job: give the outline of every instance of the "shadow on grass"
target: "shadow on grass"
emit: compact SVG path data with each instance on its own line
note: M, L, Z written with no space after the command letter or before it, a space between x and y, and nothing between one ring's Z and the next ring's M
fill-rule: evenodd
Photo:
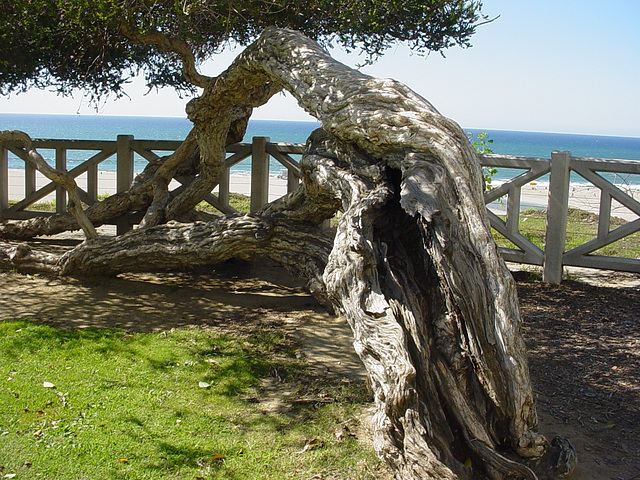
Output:
M214 459L217 453L233 459L256 435L271 438L285 453L303 449L305 438L315 438L319 431L329 432L328 424L337 425L344 421L340 413L327 413L325 406L329 404L339 412L347 412L371 400L363 386L346 387L332 379L318 378L295 354L295 345L277 331L279 325L257 326L253 333L244 331L236 338L227 334L220 335L206 328L177 329L166 334L132 334L120 329L91 329L72 330L22 320L0 322L0 369L16 367L22 377L31 381L15 385L18 400L27 396L29 388L48 393L55 401L43 414L49 419L66 417L65 424L72 425L81 417L86 424L100 423L98 445L112 436L127 447L123 453L127 456L143 455L135 462L160 474L175 475L183 469L200 470L212 473L223 470L226 478L235 478L235 472ZM275 387L267 393L282 396L281 403L289 403L285 408L271 409L264 407L264 384ZM42 379L37 377L43 370L47 381L51 380L63 390L41 389ZM71 405L69 410L54 393L72 392L63 396ZM73 448L66 438L58 439L62 447ZM90 408L97 402L100 406L98 418ZM139 454L131 449L134 445L146 445ZM261 447L265 456L274 454L272 448ZM60 432L47 423L46 434ZM14 412L21 412L24 406L21 399ZM28 413L36 423L41 422L35 413ZM237 468L246 469L245 459L235 459L243 464ZM78 365L65 369L73 360ZM199 381L208 384L200 389ZM249 478L244 473L237 478ZM45 400L36 400L38 406Z

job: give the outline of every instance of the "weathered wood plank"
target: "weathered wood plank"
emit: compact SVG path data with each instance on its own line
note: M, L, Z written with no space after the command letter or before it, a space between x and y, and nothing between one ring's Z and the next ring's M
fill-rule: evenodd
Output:
M640 273L640 260L636 259L612 257L606 256L592 255L576 256L572 255L566 259L564 265L597 269L629 272L636 273Z
M0 222L4 221L5 217L5 211L8 207L9 178L8 169L8 150L0 142Z
M640 216L640 202L598 174L583 165L577 165L573 167L574 171L612 197L627 208Z
M56 188L56 213L62 213L66 212L67 208L67 195L65 189L59 184ZM60 171L67 171L67 152L65 148L61 147L57 147L55 151L55 168Z
M640 174L640 161L636 160L622 159L593 158L589 157L572 157L573 167L574 168L580 167L596 171L631 174Z
M521 187L534 180L535 180L548 173L550 169L549 162L548 160L546 164L535 164L531 166L527 164L523 164L520 168L529 168L531 169L505 182L501 185L490 190L484 193L485 205L492 202L507 194L512 186Z
M609 232L610 228L610 222L612 202L612 197L607 192L601 191L601 195L599 208L598 219L598 228L597 237L600 239L604 239Z
M549 194L546 223L546 229L543 274L543 280L550 283L559 284L562 280L562 259L565 247L567 216L569 196L571 153L564 151L552 151L549 190Z
M227 153L233 152L233 154L225 159L224 167L228 169L232 167L241 162L241 161L250 157L252 153L252 149L251 144L238 144L238 148L227 149Z
M265 147L270 140L268 137L253 137L252 148L251 179L251 191L250 210L253 212L258 210L268 202L269 184L269 155Z
M134 137L131 135L118 135L117 140L117 162L116 191L119 193L127 191L133 181L134 175L134 152L132 148L132 144ZM132 226L130 223L128 214L124 214L117 220L117 234L121 235L131 230Z
M517 186L512 185L509 191L507 199L507 211L506 224L507 230L511 236L512 235L519 233L520 204L521 202L521 188Z
M522 255L514 253L514 250L508 250L510 258L521 258L523 263L539 265L543 265L544 257L544 252L529 240L518 232L512 233L507 227L506 223L491 211L487 211L491 226L493 228L508 239L522 250Z
M580 256L586 255L605 246L620 240L636 232L640 231L640 218L620 226L604 235L603 237L599 237L580 245L566 252L563 257L564 262L570 261L572 262Z

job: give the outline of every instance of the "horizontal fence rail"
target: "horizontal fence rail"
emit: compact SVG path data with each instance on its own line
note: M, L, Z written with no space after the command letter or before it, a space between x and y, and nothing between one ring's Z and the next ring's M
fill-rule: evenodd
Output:
M640 231L640 204L637 190L633 191L611 181L611 173L621 176L640 175L640 161L575 157L568 152L552 152L550 158L537 158L508 155L487 154L478 156L481 166L517 170L520 174L485 192L485 202L491 227L517 248L500 248L506 261L543 266L543 280L555 283L560 283L564 265L635 272L640 272L640 259L613 257L594 254L599 249ZM180 141L138 140L128 135L121 135L114 141L36 139L33 144L39 151L52 150L54 167L66 171L70 156L82 155L82 161L68 171L78 184L80 199L89 205L98 201L100 192L113 193L127 191L136 175L136 161L156 162L161 156L170 154L178 148ZM300 164L294 157L304 153L304 144L272 143L268 137L254 137L251 143L238 143L228 147L223 172L217 190L207 195L205 201L224 214L238 213L229 205L231 189L231 169L244 160L250 161L250 211L257 211L274 196L294 191L300 180ZM67 200L65 190L46 179L38 179L35 170L26 160L26 151L15 142L0 143L0 221L21 220L55 213L38 211L28 208L55 195L56 213L65 213ZM570 176L572 172L597 189L600 197L597 208L598 226L596 237L565 252L566 225L571 191ZM544 250L520 233L522 189L543 178L548 178L548 194L545 205L547 225ZM611 229L612 202L627 209L632 218L626 223ZM270 167L272 158L283 168L279 177L287 177L280 193L269 192L274 182ZM132 228L139 218L129 215L117 220L117 233L121 234ZM172 192L177 193L191 183L195 177L182 177L171 183ZM115 158L115 176L103 175L100 165ZM9 169L9 154L26 162L20 171ZM503 215L494 212L496 202L500 202ZM20 185L21 191L17 193L15 183ZM112 185L103 185L110 180Z
M640 186L624 189L622 184L616 184L601 174L616 174L623 178L630 175L637 175L640 181L640 161L631 160L573 157L570 152L554 151L549 159L492 154L478 155L482 167L511 168L524 172L485 193L485 205L506 197L506 211L504 220L489 209L488 214L491 226L519 249L500 248L502 255L508 261L543 266L543 280L553 283L560 283L564 265L640 273L640 258L626 258L598 255L593 252L640 231ZM565 252L565 244L572 171L598 190L600 199L596 210L598 219L597 237ZM545 249L541 249L520 233L521 199L521 188L548 174L548 194L545 205L546 217ZM611 230L612 203L615 199L620 208L626 208L631 220Z

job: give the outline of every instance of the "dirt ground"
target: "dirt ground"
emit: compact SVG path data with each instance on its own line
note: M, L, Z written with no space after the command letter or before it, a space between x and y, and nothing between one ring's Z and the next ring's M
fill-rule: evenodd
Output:
M588 480L640 480L640 275L578 272L574 280L567 280L557 287L530 279L526 273L513 273L517 281L525 337L529 350L530 368L540 420L541 431L549 436L559 435L569 438L579 454L579 469L573 478Z
M640 480L640 275L580 272L560 286L544 284L525 272L514 272L518 285L525 337L530 353L530 368L539 411L541 431L550 438L556 435L569 437L579 455L579 469L571 478L585 480ZM344 381L365 383L365 373L351 346L351 333L344 320L330 315L281 269L267 262L256 265L231 262L213 271L203 270L188 273L128 274L112 278L66 279L0 271L0 318L28 318L45 323L72 328L116 326L133 331L156 331L190 325L210 325L219 328L249 328L261 324L272 324L284 329L293 340L298 343L317 372Z

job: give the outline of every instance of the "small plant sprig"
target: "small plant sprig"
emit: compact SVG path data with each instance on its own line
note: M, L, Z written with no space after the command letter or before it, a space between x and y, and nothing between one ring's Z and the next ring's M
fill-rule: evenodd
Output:
M475 135L475 140L471 137L472 144L477 154L489 154L494 153L493 149L489 146L495 142L488 136L487 132L481 132ZM491 190L492 177L497 174L498 168L491 166L484 166L482 170L485 191ZM473 134L469 133L470 137Z

